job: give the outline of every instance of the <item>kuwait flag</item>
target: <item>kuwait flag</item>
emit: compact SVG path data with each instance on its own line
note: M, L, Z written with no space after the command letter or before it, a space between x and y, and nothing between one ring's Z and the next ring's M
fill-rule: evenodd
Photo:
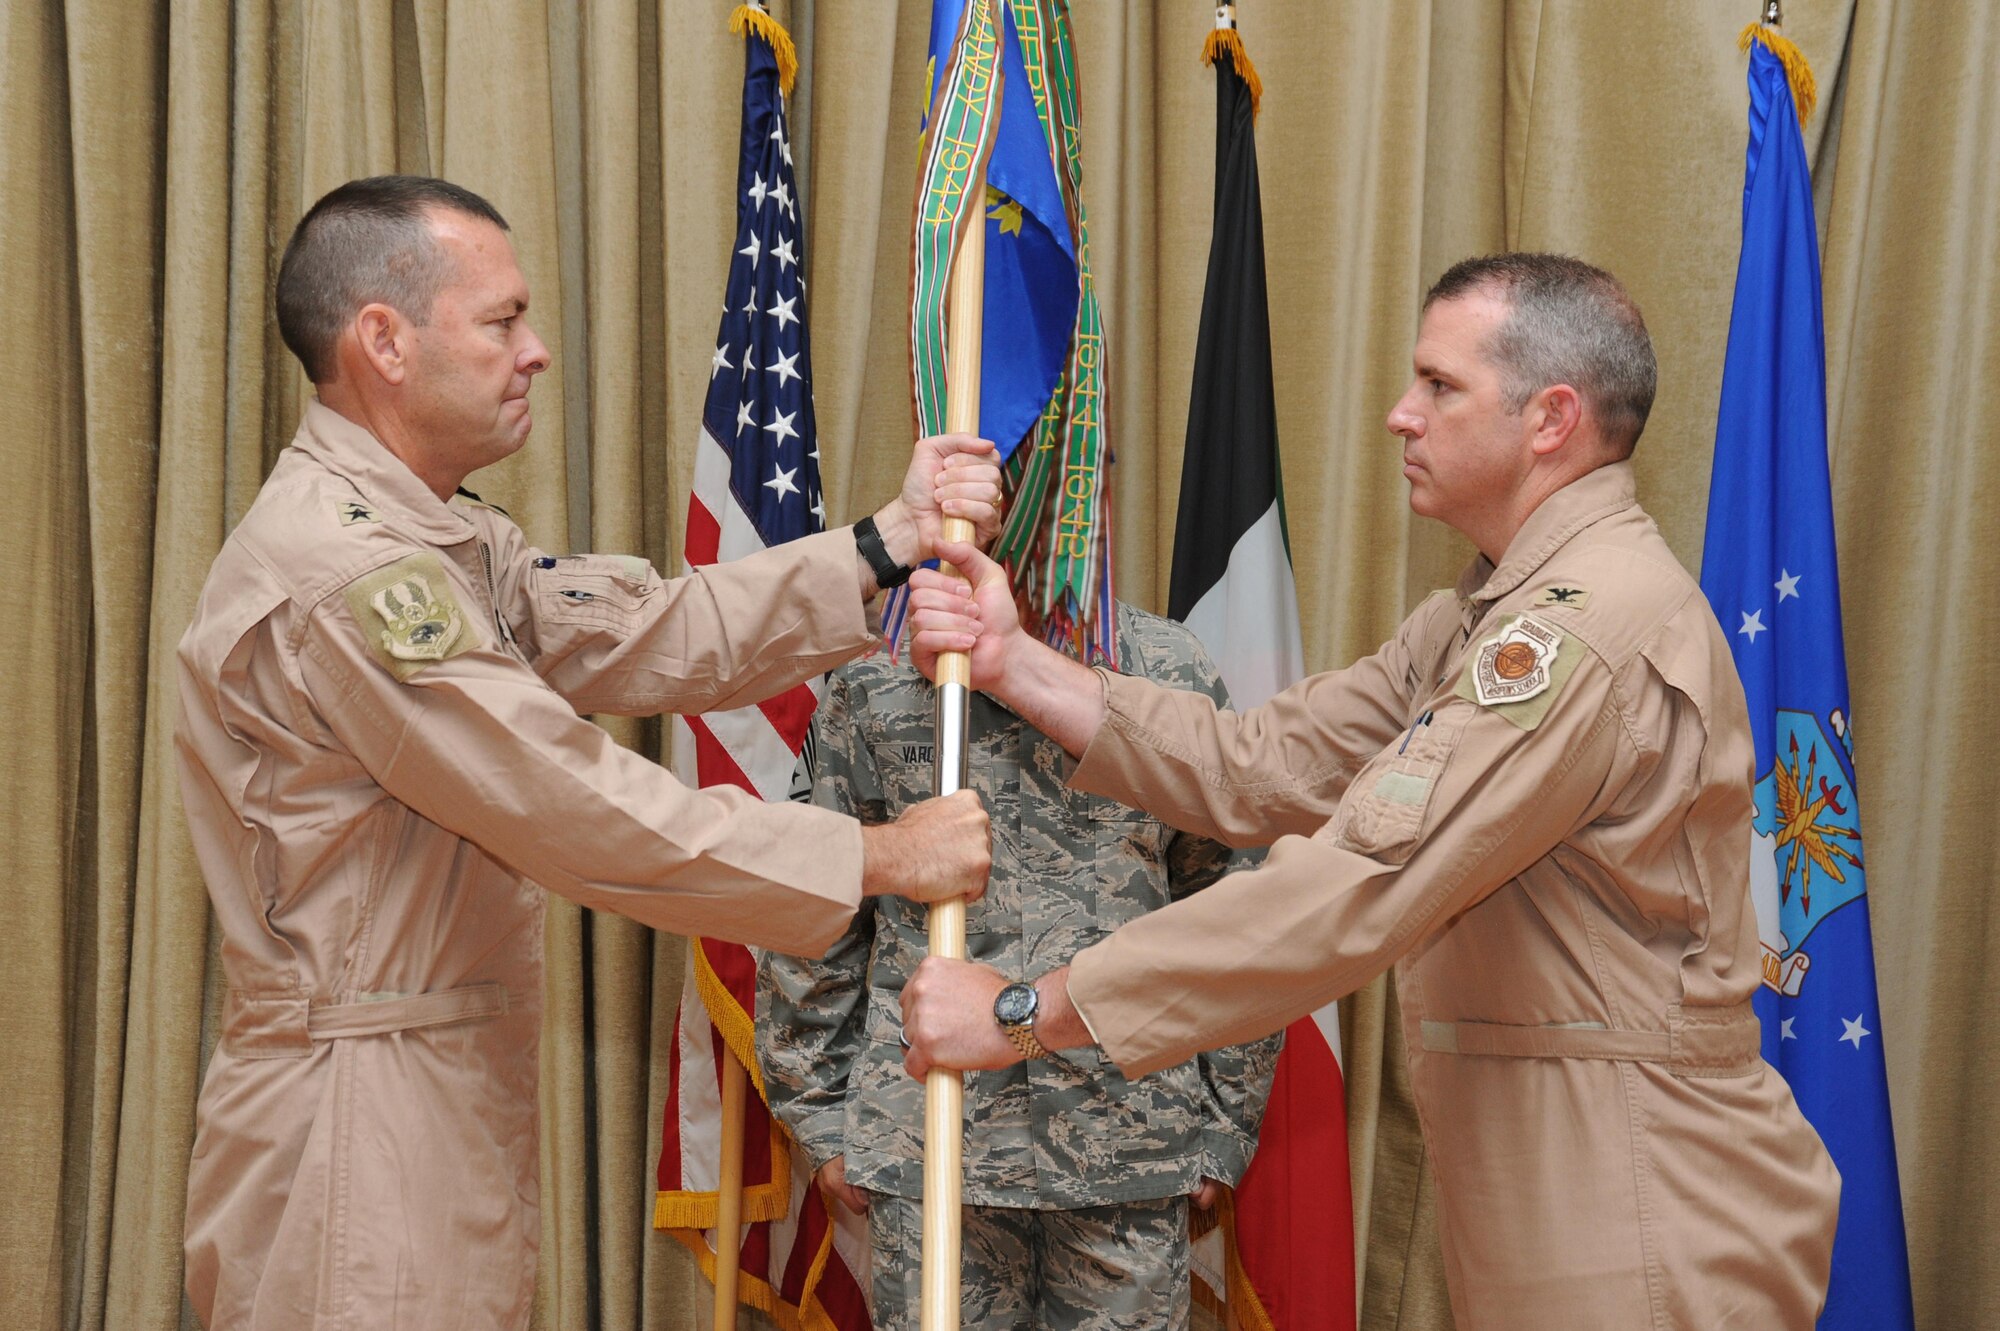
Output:
M1301 636L1282 505L1254 118L1258 87L1225 5L1205 53L1218 78L1218 133L1213 235L1196 353L1168 612L1194 630L1219 666L1237 710L1256 707L1303 676ZM1356 1317L1353 1223L1337 1008L1331 1004L1288 1028L1255 1158L1235 1192L1233 1244L1226 1233L1222 1262L1197 1248L1197 1266L1225 1285L1232 1325L1281 1331L1352 1331Z

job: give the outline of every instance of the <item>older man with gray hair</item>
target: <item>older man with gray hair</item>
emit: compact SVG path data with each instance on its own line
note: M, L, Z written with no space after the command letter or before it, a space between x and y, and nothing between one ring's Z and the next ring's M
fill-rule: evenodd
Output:
M1655 360L1639 309L1609 273L1560 255L1506 254L1455 265L1426 297L1410 388L1389 414L1415 511L1453 526L1480 550L1453 590L1433 593L1378 652L1342 671L1315 676L1242 716L1129 676L1090 672L1020 633L1002 574L968 546L942 551L974 584L923 574L914 614L919 654L971 649L974 681L1080 759L1071 784L1151 811L1172 826L1237 845L1275 844L1264 865L1132 922L996 1008L1006 978L965 962L926 961L904 991L909 1070L1002 1067L1020 1057L1011 1024L1051 1050L1096 1043L1130 1077L1278 1029L1395 965L1414 1092L1436 1173L1447 1279L1459 1326L1486 1331L1604 1328L1810 1327L1825 1297L1839 1188L1831 1161L1779 1075L1762 1060L1750 998L1760 981L1759 944L1748 889L1752 743L1744 697L1721 628L1637 501L1629 459L1653 400Z
M276 292L280 328L317 390L297 434L213 566L180 650L179 780L221 935L228 994L197 1117L186 1226L187 1292L210 1328L410 1327L441 1331L527 1326L538 1245L537 1050L542 998L542 889L661 928L816 954L838 938L864 896L895 892L926 900L983 891L989 859L985 815L971 793L918 805L876 828L809 805L766 805L733 789L691 791L579 715L702 711L751 704L865 651L877 640L867 603L931 553L944 514L995 527L1000 488L989 444L959 436L920 441L899 496L863 522L668 581L639 558L535 551L507 515L460 487L466 475L521 448L530 433L529 385L550 359L527 319L529 296L498 211L474 193L440 180L386 176L342 185L308 211L286 249Z

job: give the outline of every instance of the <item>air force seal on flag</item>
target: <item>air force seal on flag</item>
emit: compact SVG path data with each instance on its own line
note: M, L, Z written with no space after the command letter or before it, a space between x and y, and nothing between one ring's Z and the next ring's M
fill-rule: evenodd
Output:
M1826 720L1804 711L1778 710L1775 762L1756 785L1750 884L1763 948L1763 980L1768 989L1796 998L1812 962L1804 947L1813 930L1834 912L1865 893L1865 870L1860 858L1861 836L1851 773L1851 737L1845 716L1836 710Z
M346 589L345 600L362 628L372 654L402 681L425 667L469 650L475 643L451 591L451 583L435 555L419 553L359 579Z

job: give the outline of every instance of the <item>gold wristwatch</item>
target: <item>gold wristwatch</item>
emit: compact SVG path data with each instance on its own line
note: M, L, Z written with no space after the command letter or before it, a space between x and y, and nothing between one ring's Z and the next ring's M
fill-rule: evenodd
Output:
M1038 1012L1039 998L1037 990L1030 983L1010 983L1001 990L994 1003L994 1015L996 1022L1023 1056L1030 1059L1046 1057L1048 1052L1034 1033L1033 1023Z

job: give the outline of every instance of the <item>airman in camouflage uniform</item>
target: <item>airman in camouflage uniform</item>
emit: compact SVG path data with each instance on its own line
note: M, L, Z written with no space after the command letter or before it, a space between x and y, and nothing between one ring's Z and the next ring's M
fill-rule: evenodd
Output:
M1189 1320L1187 1200L1207 1178L1234 1184L1252 1156L1281 1036L1128 1080L1093 1047L965 1076L962 1324L970 1331L992 1328L1183 1328ZM875 1317L882 1328L916 1327L919 1298L924 1088L903 1071L899 992L927 950L926 912L894 897L868 900L845 935L818 961L767 953L760 970L758 1049L770 1105L819 1168L843 1155L846 1183L868 1193ZM1120 803L1067 790L1062 748L988 697L971 698L969 777L991 815L993 868L987 895L968 906L968 954L1017 979L1041 975L1124 923L1203 887L1243 861L1217 842L1176 831ZM886 821L930 793L933 782L933 689L914 669L876 655L833 673L793 793L869 822ZM1185 627L1119 604L1119 670L1228 701L1217 670Z

